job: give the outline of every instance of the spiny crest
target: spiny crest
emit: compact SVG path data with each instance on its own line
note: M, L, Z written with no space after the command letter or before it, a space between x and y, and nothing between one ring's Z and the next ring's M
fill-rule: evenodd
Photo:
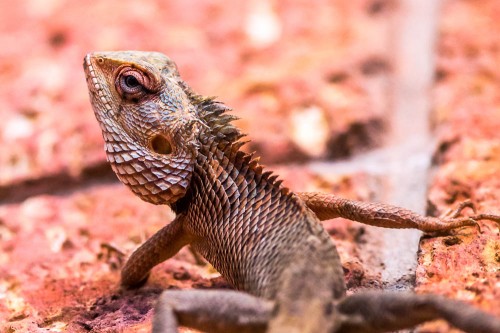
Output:
M238 119L238 117L227 113L231 109L224 104L216 100L212 97L198 99L198 105L197 103L200 118L204 121L210 130L210 134L222 141L235 142L245 136L233 123L233 121Z
M234 165L238 170L242 171L245 169L252 170L255 175L255 181L264 180L276 188L284 195L292 197L292 193L288 188L281 185L282 181L271 171L265 171L263 166L259 162L261 157L255 157L255 152L247 153L241 150L242 146L250 141L241 139L246 136L232 122L239 117L226 113L231 109L221 102L216 101L214 97L204 97L199 95L191 94L189 96L193 104L197 105L200 117L206 124L210 130L211 138L216 138L215 142L209 142L225 155Z

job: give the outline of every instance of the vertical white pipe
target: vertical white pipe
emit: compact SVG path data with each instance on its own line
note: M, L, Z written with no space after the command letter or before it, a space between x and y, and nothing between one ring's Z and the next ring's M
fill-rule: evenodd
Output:
M425 210L429 165L432 151L432 142L429 130L429 117L431 109L430 91L432 87L434 74L434 59L440 1L434 0L402 0L396 26L394 40L396 44L394 57L395 69L392 90L392 128L389 140L391 172L388 178L391 185L387 201L393 204L411 209L423 214ZM413 230L396 230L384 229L384 244L382 254L385 267L382 273L382 279L395 289L404 289L412 286L405 283L414 273L419 240L421 232Z

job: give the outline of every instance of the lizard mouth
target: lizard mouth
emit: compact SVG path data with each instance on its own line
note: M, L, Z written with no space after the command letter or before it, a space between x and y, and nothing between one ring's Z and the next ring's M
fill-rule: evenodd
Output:
M86 78L87 83L89 87L89 88L93 88L92 79L95 75L94 70L91 59L91 55L89 54L87 54L84 59L83 66Z
M102 61L102 58L94 58L91 52L84 57L83 67L85 72L86 80L91 99L97 103L91 103L94 105L94 109L97 113L109 115L112 114L112 109L110 101L103 90L104 88L102 84L99 84L98 75L96 72L96 67L93 62L96 60L98 62ZM95 105L100 105L97 111Z
M96 88L97 80L94 67L92 63L91 54L87 54L84 59L83 66L86 78L87 85L89 89L89 90L94 96L97 92L98 88L97 86Z

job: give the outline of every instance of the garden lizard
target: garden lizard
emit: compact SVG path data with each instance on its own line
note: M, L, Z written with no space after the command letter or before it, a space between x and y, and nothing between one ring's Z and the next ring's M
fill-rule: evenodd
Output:
M426 321L441 318L469 333L500 333L500 319L464 303L439 296L377 291L364 291L347 297L342 266L334 243L322 226L320 220L342 217L371 225L392 228L415 228L425 232L444 231L465 226L475 226L480 218L500 222L500 216L485 214L463 217L458 216L467 204L460 205L453 215L445 218L425 217L405 209L380 203L366 203L319 193L293 193L283 186L276 176L262 167L254 156L241 151L243 133L231 122L235 119L222 102L196 94L181 78L174 62L161 53L132 51L90 53L84 58L84 66L92 106L103 133L107 158L118 178L143 200L158 205L169 205L177 217L156 233L133 253L123 269L121 282L124 287L138 287L145 282L152 267L171 257L188 244L207 259L236 290L214 290L166 291L159 297L153 321L153 332L177 332L179 325L210 332L385 332L411 327Z

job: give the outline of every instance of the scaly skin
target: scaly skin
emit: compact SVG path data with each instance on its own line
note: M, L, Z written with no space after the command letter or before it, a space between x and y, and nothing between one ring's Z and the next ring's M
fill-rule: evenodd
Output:
M214 332L384 332L416 325L424 321L441 318L468 332L500 333L500 320L462 303L431 295L400 294L368 292L346 297L342 267L335 247L319 220L342 217L373 225L396 228L415 228L426 231L441 231L475 224L482 218L500 221L499 216L487 215L458 218L459 211L448 219L424 217L404 209L388 205L357 202L319 193L291 193L269 172L265 172L255 159L240 150L242 133L230 123L234 118L226 113L227 107L215 100L197 95L182 81L173 62L161 53L124 51L95 53L86 56L84 64L92 104L103 133L108 160L120 180L142 199L151 203L169 205L177 215L175 220L168 224L133 253L122 272L122 285L126 287L138 286L145 282L152 267L174 255L183 246L189 244L207 259L238 291L165 291L159 300L154 321L154 332L176 332L179 325Z

